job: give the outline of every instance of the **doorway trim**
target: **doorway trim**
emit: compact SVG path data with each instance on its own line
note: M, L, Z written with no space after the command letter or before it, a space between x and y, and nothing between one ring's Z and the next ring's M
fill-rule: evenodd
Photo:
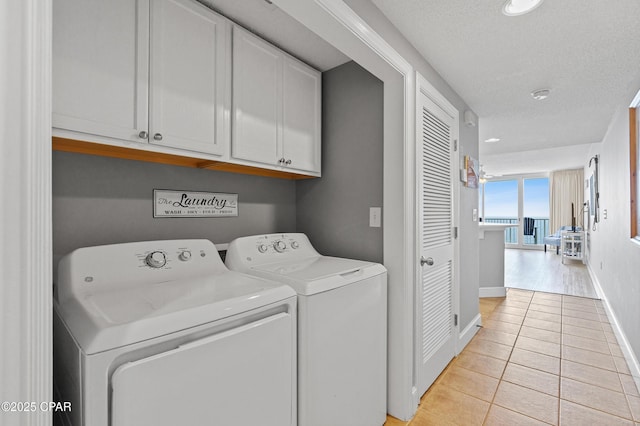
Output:
M12 133L2 135L4 139L21 142L2 145L3 163L18 169L20 178L0 184L2 196L20 199L27 213L19 217L4 217L0 225L19 235L17 239L3 238L2 250L8 255L2 269L3 284L0 288L3 318L16 319L0 328L0 338L17 344L4 349L0 377L2 395L6 400L51 401L51 309L52 259L51 236L51 35L52 18L51 0L25 0L3 6L3 14L11 21L2 26L3 40L10 40L12 45L0 48L1 62L21 71L18 81L0 83L0 89L18 93L13 110L2 110L2 119L7 118ZM341 0L272 0L276 5L384 81L384 189L383 214L384 262L389 271L388 413L407 421L416 412L418 399L413 384L413 314L415 275L415 221L414 204L415 83L413 67ZM51 425L50 413L43 412L6 424Z
M414 180L415 200L422 199L421 175L422 159L422 142L418 140L422 132L422 123L419 118L421 107L418 99L421 93L425 96L453 119L452 136L454 143L451 168L450 172L452 177L452 232L460 226L459 214L460 186L456 177L460 168L459 142L460 133L459 110L416 70L415 134L414 147L414 165L415 169ZM452 313L460 319L460 269L460 240L458 236L453 237L453 276L451 298ZM414 289L414 303L420 303L420 293L422 286L422 267L419 260L422 241L415 237L414 248L416 254L415 261L413 265L416 282ZM416 314L414 328L414 381L417 388L422 340L417 334L417 322L421 320ZM457 356L468 342L467 338L461 340L459 321L453 328L454 332L454 356ZM414 219L415 235L421 235L420 215L416 214ZM475 325L475 321L472 321L470 325ZM417 307L414 307L414 312L417 312Z
M384 264L388 271L388 339L387 412L402 420L410 420L416 412L419 399L414 383L413 352L414 343L415 259L415 110L415 74L412 65L407 61L342 0L273 0L274 4L384 82L384 114L383 243L383 254Z
M39 409L41 404L52 401L52 310L51 137L51 38L52 16L51 0L24 0L16 2L3 2L0 8L0 57L0 90L3 100L0 112L2 142L0 146L0 161L3 177L0 181L0 198L10 207L3 209L0 222L2 240L0 262L0 341L4 342L0 366L0 396L2 401L35 402L38 408L31 413L0 412L0 422L4 425L51 425L51 412Z

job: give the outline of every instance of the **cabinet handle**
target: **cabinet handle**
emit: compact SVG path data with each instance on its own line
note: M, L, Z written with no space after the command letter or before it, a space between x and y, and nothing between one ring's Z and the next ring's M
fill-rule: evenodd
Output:
M160 141L164 138L163 137L160 133L156 133L154 136L154 140L159 141Z
M148 139L148 132L144 131L140 131L138 136L140 137L138 138L144 139Z
M282 158L278 160L278 163L281 164L285 163L285 159L283 158Z
M290 165L292 161L289 159L287 160L286 160L285 164L288 165Z

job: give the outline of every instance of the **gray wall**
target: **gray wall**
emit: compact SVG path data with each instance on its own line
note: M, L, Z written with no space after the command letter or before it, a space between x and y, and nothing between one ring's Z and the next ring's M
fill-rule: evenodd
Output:
M464 101L404 37L399 31L370 0L344 0L347 4L379 34L446 98L460 111L460 134L459 153L461 160L464 155L469 155L475 158L479 158L478 134L478 127L469 127L465 125L463 119L464 111L470 108ZM459 228L460 244L460 262L459 266L460 280L460 330L464 329L479 313L479 255L478 224L472 220L472 209L478 208L478 190L464 187L459 182L460 188L459 210L460 214ZM472 73L473 69L467 71Z
M382 206L383 192L383 83L353 61L323 73L322 142L322 178L296 182L297 206L296 222L298 231L306 233L318 251L326 255L367 260L381 263L383 259L382 228L369 228L369 207Z
M482 231L483 236L479 240L480 257L479 262L479 286L482 288L504 288L505 280L505 253L504 230L486 230Z
M634 93L630 93L628 101L619 106L602 143L594 145L589 156L600 155L599 172L600 220L594 232L592 221L587 229L589 246L588 257L588 264L613 311L613 312L634 353L636 360L640 359L640 280L639 276L640 264L640 244L630 238L630 198L629 117L628 108ZM585 179L592 175L594 165L590 169L586 158L585 165ZM640 87L640 83L636 79L634 88ZM608 218L603 217L606 208Z
M204 238L217 243L226 243L239 236L264 233L295 231L295 181L228 173L151 163L61 152L53 152L53 240L54 260L78 247L126 242L161 239ZM152 199L152 189L163 189L237 193L239 204L239 216L228 218L153 218Z

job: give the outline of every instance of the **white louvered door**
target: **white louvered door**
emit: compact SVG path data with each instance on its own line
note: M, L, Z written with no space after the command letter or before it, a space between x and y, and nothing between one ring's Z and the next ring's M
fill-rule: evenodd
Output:
M425 392L455 355L455 343L457 336L455 332L453 303L454 267L454 238L453 234L454 218L454 131L454 118L420 92L418 99L417 131L419 164L419 240L421 271L420 287L417 295L416 322L416 371L419 396Z

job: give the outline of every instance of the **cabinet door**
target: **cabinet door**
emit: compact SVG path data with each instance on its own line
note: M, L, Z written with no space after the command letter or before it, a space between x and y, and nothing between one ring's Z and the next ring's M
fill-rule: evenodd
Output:
M233 57L233 125L232 154L234 158L279 166L278 146L281 140L281 110L283 53L250 33L234 26Z
M138 136L139 132L147 130L148 54L148 0L55 0L53 4L53 64L52 68L53 88L52 106L53 110L52 125L56 128L133 141L147 142Z
M230 25L227 20L192 0L153 0L151 4L151 32L150 107L149 141L154 144L219 155L224 153L229 131L228 122L230 91Z
M289 168L309 171L320 172L321 140L321 73L294 59L287 57L284 64L283 117L283 137L282 152Z

